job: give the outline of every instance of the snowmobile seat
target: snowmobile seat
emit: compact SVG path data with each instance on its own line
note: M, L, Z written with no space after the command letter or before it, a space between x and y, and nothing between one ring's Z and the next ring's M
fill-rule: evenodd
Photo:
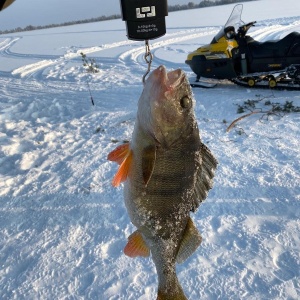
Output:
M291 32L291 33L284 37L283 39L279 40L262 42L258 42L253 40L248 42L248 46L251 54L253 58L268 58L283 57L287 56L289 51L291 47L297 43L300 43L300 34L296 32Z

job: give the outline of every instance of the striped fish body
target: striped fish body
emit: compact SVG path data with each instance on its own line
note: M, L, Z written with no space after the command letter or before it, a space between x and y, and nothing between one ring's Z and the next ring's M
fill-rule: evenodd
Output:
M195 204L193 196L196 182L196 176L201 164L201 160L200 151L201 147L199 134L194 134L174 144L169 148L156 144L154 140L148 137L148 145L144 147L138 142L144 134L138 128L137 139L131 143L137 146L132 148L133 154L133 160L128 179L125 184L124 192L124 196L126 207L132 222L144 235L148 239L159 237L166 239L172 237L175 241L179 239L186 225L190 212ZM150 180L146 184L143 175L144 164L144 160L146 156L155 157L155 160ZM194 131L198 132L196 126Z
M193 207L193 196L197 170L201 160L198 149L192 149L199 144L199 134L184 143L178 143L178 145L174 145L169 149L159 146L156 149L156 157L154 170L147 185L146 186L141 172L143 163L142 156L145 149L138 149L138 147L133 149L133 161L132 168L125 186L124 194L125 202L131 221L138 229L151 251L153 260L156 266L159 280L159 291L164 291L163 295L168 295L169 299L175 299L176 294L182 295L180 299L186 299L176 277L175 266L178 250L183 237L186 226L189 219L189 214ZM195 243L200 243L201 239L198 235ZM162 296L161 299L168 299L168 298ZM197 136L198 140L192 141Z
M118 148L109 155L109 159L119 163L120 167L114 180L114 186L125 180L124 194L125 204L132 223L137 227L137 231L129 237L129 241L124 250L126 254L132 257L140 255L147 256L151 252L152 258L155 264L158 276L158 294L157 299L164 300L168 299L177 300L187 299L177 279L175 265L184 261L197 249L201 242L201 237L190 217L190 212L196 210L202 201L206 198L208 190L212 187L212 180L217 163L210 151L200 140L199 132L193 109L194 102L188 80L182 70L177 70L167 73L163 66L153 71L147 80L139 102L136 122L131 142Z

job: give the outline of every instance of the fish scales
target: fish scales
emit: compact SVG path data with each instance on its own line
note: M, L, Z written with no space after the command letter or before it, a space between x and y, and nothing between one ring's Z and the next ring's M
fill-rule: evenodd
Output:
M158 300L182 300L187 299L179 282L176 275L176 263L182 263L197 249L201 242L202 238L190 217L190 212L196 210L200 204L207 196L208 190L212 188L212 181L217 164L216 160L208 148L201 142L198 128L193 108L194 102L189 83L185 75L180 69L167 73L163 65L152 72L145 84L144 89L139 101L136 121L131 143L120 146L109 154L108 159L118 162L120 167L113 181L116 186L125 180L124 193L125 204L132 223L137 227L137 231L128 238L128 242L124 249L125 254L131 257L139 256L147 256L151 253L158 274Z
M134 152L135 162L129 174L128 183L125 187L128 191L125 197L125 201L129 214L134 225L138 227L144 225L145 220L150 217L154 228L159 224L167 225L170 229L170 223L178 217L187 218L192 205L192 201L191 197L194 189L196 179L195 175L200 163L199 149L200 143L199 133L197 128L193 127L196 133L186 134L170 146L166 148L161 145L156 145L156 156L155 167L150 181L145 185L142 174L142 169L143 146L138 141L144 138L145 133L139 124L136 124L133 142L136 146ZM150 136L146 136L149 144L155 143L155 140ZM185 229L181 227L181 232Z
M141 185L145 193L145 197L149 200L149 204L154 208L162 202L162 205L172 205L182 200L181 197L185 196L187 190L193 191L194 181L193 175L195 167L195 161L193 158L187 159L185 157L187 151L182 151L182 149L173 149L166 151L157 149L156 158L156 166L147 187L141 181L136 188L133 182L132 189L136 189L136 191L139 195ZM141 178L140 174L136 174L138 178ZM141 169L138 165L136 169ZM134 180L132 181L136 182L139 180Z

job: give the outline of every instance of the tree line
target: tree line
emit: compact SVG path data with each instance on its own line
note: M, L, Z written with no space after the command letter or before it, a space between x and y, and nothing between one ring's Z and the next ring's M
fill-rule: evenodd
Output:
M107 16L102 16L88 19L73 21L66 22L58 24L53 24L38 26L29 25L23 28L19 27L11 30L0 31L0 34L16 33L17 32L28 31L58 27L74 25L87 23L104 21L116 19L120 19L122 16L118 14ZM168 5L168 12L183 10L201 8L212 6L231 4L236 3L241 1L239 0L218 0L214 1L208 0L204 0L197 4L193 2L189 2L188 4L176 5ZM243 2L250 1L257 1L255 0L243 0Z
M86 19L82 20L70 21L58 24L53 24L37 26L29 25L23 28L19 27L11 30L0 31L0 34L15 33L15 32L30 31L35 30L52 28L57 27L67 26L87 23L105 21L110 20L117 19L121 18L121 15L117 14L113 14L115 15L106 16L102 16L94 18Z
M213 1L207 0L203 0L198 4L193 3L195 2L188 2L188 4L178 5L174 5L168 6L168 10L169 12L183 10L191 9L202 8L206 7L224 5L229 4L233 4L239 2L241 2L241 0L219 0ZM243 0L243 2L253 1L257 1L255 0Z

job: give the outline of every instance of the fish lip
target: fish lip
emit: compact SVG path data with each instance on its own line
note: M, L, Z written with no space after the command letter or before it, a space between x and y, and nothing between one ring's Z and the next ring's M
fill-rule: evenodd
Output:
M166 87L168 89L173 89L180 85L183 82L185 74L184 73L181 69L178 69L167 72L166 67L162 65L155 70L158 74L157 75Z
M167 73L168 81L170 87L173 88L174 88L182 84L183 81L185 76L184 72L180 69L176 69L176 70L171 71Z

